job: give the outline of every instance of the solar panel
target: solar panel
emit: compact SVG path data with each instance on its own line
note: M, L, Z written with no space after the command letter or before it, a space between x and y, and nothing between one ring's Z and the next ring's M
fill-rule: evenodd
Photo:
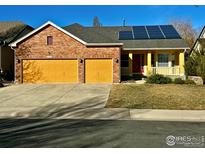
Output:
M165 38L160 29L159 26L146 26L150 39L164 39Z
M146 31L145 26L134 26L132 27L133 29L134 39L149 39L149 38Z
M119 40L132 40L133 39L133 35L132 31L120 31L119 34Z
M175 29L172 25L161 25L160 27L162 30L164 34L167 39L180 39L181 38L177 31Z

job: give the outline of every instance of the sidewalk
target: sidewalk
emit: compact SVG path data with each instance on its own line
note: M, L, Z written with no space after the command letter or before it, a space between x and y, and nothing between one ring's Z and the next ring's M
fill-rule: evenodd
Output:
M130 109L130 116L131 120L142 120L159 121L181 121L198 122L205 122L205 110L166 110L148 109Z

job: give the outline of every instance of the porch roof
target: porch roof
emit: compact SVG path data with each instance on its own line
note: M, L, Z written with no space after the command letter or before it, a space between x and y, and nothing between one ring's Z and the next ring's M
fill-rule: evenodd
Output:
M185 40L179 39L154 39L152 40L135 40L123 41L124 44L123 47L124 50L140 50L147 49L145 50L150 49L150 50L157 49L189 49L189 48L184 41Z

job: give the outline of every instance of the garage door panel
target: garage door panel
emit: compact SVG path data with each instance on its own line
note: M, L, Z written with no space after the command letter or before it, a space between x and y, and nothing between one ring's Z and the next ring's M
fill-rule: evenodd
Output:
M42 83L63 82L74 83L78 82L78 71L77 67L78 65L78 61L76 60L23 60L23 82L26 83Z
M112 59L89 59L85 61L85 79L86 83L112 83Z

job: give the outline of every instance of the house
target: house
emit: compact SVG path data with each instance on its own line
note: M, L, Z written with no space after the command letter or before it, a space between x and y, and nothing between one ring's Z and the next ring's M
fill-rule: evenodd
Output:
M16 55L15 59L16 65L15 78L17 83L40 83L55 82L78 83L119 83L122 76L132 76L136 74L141 74L148 76L155 73L173 76L182 77L185 75L184 68L184 53L189 47L179 35L172 25L140 26L121 26L99 27L85 27L76 23L62 28L49 21L23 37L10 44L10 45L15 51Z
M195 51L201 51L205 49L205 26L204 26L198 37L195 42L191 50L190 55L194 54Z
M0 69L1 71L4 75L6 80L14 80L14 54L13 50L7 45L9 44L13 41L14 41L33 30L33 28L20 22L0 22Z

